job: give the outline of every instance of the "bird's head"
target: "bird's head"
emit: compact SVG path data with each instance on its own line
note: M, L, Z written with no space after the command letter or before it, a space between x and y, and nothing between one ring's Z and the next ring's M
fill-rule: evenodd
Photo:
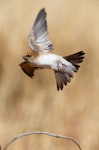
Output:
M26 62L30 62L33 63L34 62L34 58L35 60L38 56L38 53L32 52L28 52L27 54L22 57Z
M26 62L30 62L33 61L34 57L31 53L29 53L27 54L22 57Z
M31 57L30 55L25 55L22 57L26 62L30 62L29 61Z

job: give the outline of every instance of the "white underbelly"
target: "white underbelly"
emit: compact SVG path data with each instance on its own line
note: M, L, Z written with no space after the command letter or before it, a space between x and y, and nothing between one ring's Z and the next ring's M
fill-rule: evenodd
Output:
M37 58L35 63L36 63L39 67L46 68L44 67L53 69L57 70L58 68L58 63L63 64L66 66L70 65L71 63L67 61L62 57L61 56L50 53L45 53L41 54L38 58L38 60Z
M58 58L59 56L52 54L46 54L44 55L40 55L36 62L38 65L45 65L50 67L55 66L56 66L57 60L58 59L60 58Z

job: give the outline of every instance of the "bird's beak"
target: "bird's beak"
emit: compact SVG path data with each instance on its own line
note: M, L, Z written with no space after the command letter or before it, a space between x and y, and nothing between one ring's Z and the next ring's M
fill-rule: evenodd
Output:
M27 56L23 56L21 57L25 60L27 60Z

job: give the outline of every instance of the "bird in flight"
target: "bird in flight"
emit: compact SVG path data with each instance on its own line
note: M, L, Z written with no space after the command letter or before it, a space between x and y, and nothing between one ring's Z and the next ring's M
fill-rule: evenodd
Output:
M84 57L84 54L86 54L82 51L80 51L74 54L67 56L63 57L52 53L50 51L54 49L52 42L48 39L48 34L46 17L46 13L44 8L40 10L35 21L31 31L28 37L28 42L30 47L32 51L23 57L24 60L25 61L20 64L19 65L24 72L30 77L32 78L34 76L34 72L39 69L44 69L46 68L51 69L54 71L56 80L57 88L58 91L63 89L64 85L66 86L68 82L70 82L74 74L74 72L77 72L80 66L78 65L83 61Z

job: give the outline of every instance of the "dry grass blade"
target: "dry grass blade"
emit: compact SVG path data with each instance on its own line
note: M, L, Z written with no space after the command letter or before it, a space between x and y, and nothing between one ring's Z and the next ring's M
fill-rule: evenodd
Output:
M81 150L81 148L77 141L76 141L72 138L67 136L59 135L46 132L40 131L32 131L34 132L29 132L21 134L17 136L12 139L7 143L5 145L3 149L3 150L7 150L8 146L16 140L25 136L28 136L32 134L43 134L57 138L61 138L67 140L69 140L73 142L78 146L79 150Z

